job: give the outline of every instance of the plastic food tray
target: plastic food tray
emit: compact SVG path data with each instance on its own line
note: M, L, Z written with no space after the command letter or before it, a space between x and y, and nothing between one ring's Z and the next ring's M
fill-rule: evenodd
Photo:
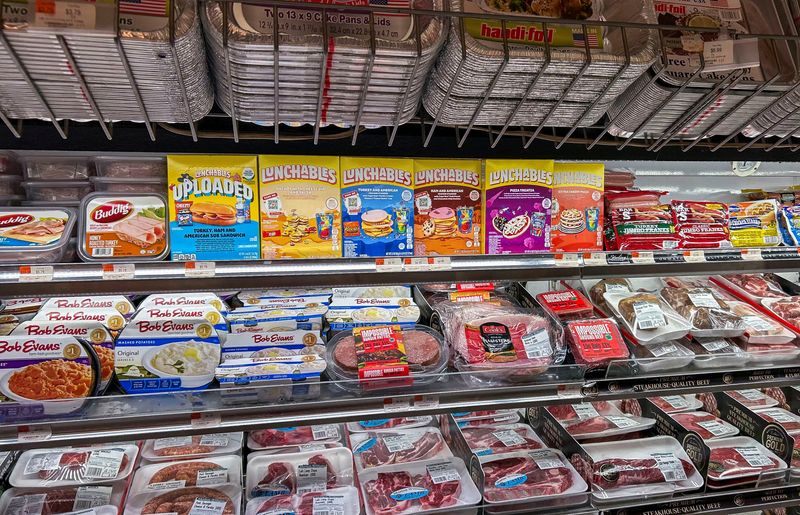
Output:
M162 157L113 157L101 156L93 160L98 178L129 179L135 180L144 179L159 179L166 180L167 170L166 159Z
M30 200L49 201L73 201L80 200L86 195L91 192L92 188L90 181L25 181L21 183L25 189Z
M24 175L26 180L42 181L71 181L88 179L91 174L91 167L87 158L78 157L74 158L66 157L29 157L23 159L23 165Z
M361 511L358 489L353 486L331 488L313 500L314 513L318 513L315 507L320 506L320 511L329 506L342 506L340 511L332 510L326 513L346 515L360 515ZM245 515L287 515L297 513L310 513L299 511L302 496L294 495L287 499L283 496L269 497L259 497L251 499L247 504L245 510Z
M684 412L671 414L671 417L686 429L696 431L706 441L729 437L738 435L739 431L736 427L725 421L706 412L698 411L696 412ZM696 425L708 432L711 436L705 436L696 429L692 428L691 425Z
M649 373L654 372L667 371L685 368L691 364L696 354L678 341L668 341L662 343L646 345L632 345L633 353L637 358L636 362L642 371Z
M91 177L90 179L95 191L101 192L124 193L154 193L163 194L167 189L167 182L165 178L132 178L110 177Z
M146 440L142 449L142 457L151 462L173 461L177 459L183 459L232 454L240 454L243 440L243 433L221 433L190 437L180 437ZM156 447L160 447L163 452L159 453Z
M142 466L136 472L131 485L131 494L169 490L178 488L198 486L213 486L228 483L236 484L241 482L242 474L241 457L236 455L210 457L201 459L166 462ZM195 474L195 484L187 484L186 479L176 480L172 471L177 473L182 472L182 477L186 477L186 470L198 470ZM203 468L198 471L200 464L216 464L215 468ZM166 478L153 477L160 472Z
M101 484L124 480L132 473L140 449L134 444L110 444L96 447L85 447L57 449L35 449L26 451L21 454L9 477L9 482L12 486L20 488L33 488L45 486L49 488L88 484Z
M19 193L20 176L14 175L10 175L0 174L0 196L8 196L13 195Z
M733 437L709 441L705 444L711 449L712 459L714 454L715 449L731 448L752 449L758 452L754 452L756 460L761 459L758 455L771 459L775 467L753 467L749 470L738 470L730 471L726 466L718 466L711 462L709 464L709 482L713 481L722 482L733 479L758 476L765 470L782 470L787 468L787 464L785 463L772 452L752 438L744 436Z
M705 338L695 340L689 343L690 349L694 351L696 355L693 363L696 368L704 369L717 368L739 368L744 366L750 359L750 355L732 342L723 338Z
M357 432L406 429L422 427L430 425L434 419L430 416L423 416L419 417L409 417L390 419L375 419L366 421L352 422L348 422L347 428L350 433Z
M66 219L63 230L60 237L52 242L38 245L30 245L25 242L17 246L7 240L0 249L0 262L5 263L43 263L57 263L61 261L65 253L76 222L76 211L66 208L53 208L25 207L23 208L0 208L0 217L9 215L24 214L29 214L33 216L50 217L57 216ZM0 234L0 240L4 239L4 235L9 234L7 229Z
M745 390L735 390L726 392L727 395L749 408L752 409L768 408L780 405L780 402L772 397L755 389L747 389Z
M485 456L501 454L507 454L519 451L535 450L545 448L545 444L528 424L510 424L506 425L474 426L460 429L471 450L478 456ZM475 446L476 440L482 435L491 435L489 440L490 446Z
M334 448L320 451L311 451L288 455L262 455L247 461L245 496L248 500L257 497L270 497L278 495L293 495L299 493L299 489L313 486L313 479L309 485L302 485L299 477L302 466L308 465L310 458L320 456L329 464L332 470L328 470L322 479L323 483L328 481L328 473L332 473L334 478L329 479L335 481L337 487L354 485L353 455L349 448ZM266 485L259 484L271 471L269 466L283 464L288 474L292 474L291 488L281 483L274 483Z
M604 298L616 316L627 330L640 344L653 344L681 338L687 335L691 328L690 324L680 316L661 299L659 305L666 321L666 325L646 330L640 329L631 325L627 319L620 312L618 306L622 300L632 296L641 294L637 292L629 294L619 293L605 293Z
M359 432L350 434L350 444L358 470L391 464L451 457L452 454L439 429L431 427L403 429L394 431ZM382 457L387 461L371 463L369 459L379 459ZM425 450L424 454L419 452ZM426 444L430 446L426 448Z
M290 446L296 446L308 444L323 444L327 443L340 442L344 434L344 426L341 424L326 424L322 425L268 429L248 433L247 444L248 449L253 450L275 449ZM273 435L274 445L264 445L258 441L260 434L266 436Z
M59 499L64 493L72 496L74 492L80 499L96 505L97 515L116 515L121 507L126 485L123 481L107 485L77 485L54 488L11 488L3 492L0 502L0 513L5 514L9 513L8 509L14 499L31 496L28 501L16 501L32 507L38 506L42 495L52 495ZM105 507L101 512L100 507Z
M225 484L205 487L191 487L172 490L153 492L145 492L130 496L126 503L124 515L150 515L151 510L143 511L146 506L157 498L167 500L180 496L194 495L198 498L217 500L229 499L233 506L233 515L240 515L241 511L242 500L241 487L237 484ZM159 511L163 513L171 513L169 512Z

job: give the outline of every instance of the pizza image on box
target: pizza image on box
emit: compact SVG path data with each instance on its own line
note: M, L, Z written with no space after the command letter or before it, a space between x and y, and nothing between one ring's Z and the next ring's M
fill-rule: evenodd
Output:
M503 225L502 232L503 237L507 239L513 239L522 236L529 229L531 222L531 217L526 214L522 214L514 217Z

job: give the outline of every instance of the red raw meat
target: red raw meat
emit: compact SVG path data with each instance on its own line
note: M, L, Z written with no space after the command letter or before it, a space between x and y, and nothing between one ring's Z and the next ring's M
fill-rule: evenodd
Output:
M592 483L605 490L635 485L652 484L665 482L665 477L654 458L633 459L614 458L594 462ZM688 461L679 459L687 478L691 476L694 471L694 466Z
M800 296L794 296L781 299L771 304L769 307L773 312L795 326L800 325Z
M290 513L293 509L293 500L291 495L278 495L269 498L260 505L256 513L284 510Z
M414 442L412 448L394 452L390 452L385 442L385 438L391 436L399 436L403 433L369 433L369 438L375 438L376 442L372 447L356 454L357 458L361 460L362 465L366 467L371 467L396 463L405 463L422 460L433 456L441 450L444 445L441 435L435 432L426 431L423 436Z
M461 484L459 480L447 481L436 485L428 474L414 476L414 482L415 486L427 489L429 494L419 500L421 507L426 510L430 510L448 507L457 503L461 490Z
M384 423L377 425L368 425L364 422L359 422L359 424L362 428L369 429L385 429L398 428L403 426L418 425L419 420L414 417L404 417L400 418L385 419Z
M780 463L770 456L765 456L771 463L762 467L755 467L749 464L747 460L733 447L718 447L711 450L708 468L708 477L717 480L721 480L750 475L755 475L767 470L771 470L779 467Z
M526 456L500 459L482 464L485 477L484 497L491 502L498 502L542 496L558 495L571 487L573 482L571 470L565 466L541 470L534 460ZM516 474L526 475L525 481L513 487L501 487L495 486L498 481Z
M759 411L758 414L762 419L779 425L788 431L796 431L800 430L800 420L791 413L779 408L770 408L773 410L777 410L779 411L772 412L768 409L764 411Z
M91 455L92 451L80 451L76 452L64 452L60 457L58 468L50 470L42 470L37 473L37 478L48 481L72 481L82 483L90 479L86 477L86 465ZM122 458L118 472L125 469L129 461L128 457L121 448L109 448L103 450L114 450L123 452Z
M470 448L475 451L482 451L489 449L491 454L510 452L520 450L533 450L542 448L543 446L540 442L528 436L525 428L515 428L511 429L500 426L484 426L480 427L472 427L462 428L462 433ZM508 446L496 437L494 433L509 430L513 431L526 442L515 445Z
M262 495L258 492L274 492L283 490L283 488L287 489L289 494L295 493L295 477L289 464L282 462L268 464L267 472L257 485L252 495L257 496Z
M716 435L711 431L698 423L705 422L717 423L721 426L725 425L723 421L717 417L711 414L702 412L691 412L689 413L681 413L671 414L672 418L678 422L683 427L688 430L696 432L702 439L709 439L718 438L722 436L732 436L732 434L726 435Z
M777 298L789 296L782 289L779 283L769 274L736 274L723 276L728 280L741 288L755 297L764 298Z
M773 400L764 394L764 395L756 399L751 399L746 397L736 390L725 392L730 396L745 406L751 408L762 408L777 404Z
M325 494L324 492L310 492L302 495L296 509L292 511L296 515L314 515L314 508L313 510L314 499Z
M314 442L313 435L313 429L309 426L295 427L290 430L282 429L268 429L251 432L250 436L255 442L264 447L275 447L301 444Z
M547 407L547 410L558 420L562 422L572 420L579 420L580 418L571 404L564 404L562 405L556 405ZM591 403L592 407L601 415L612 414L618 414L618 411L608 401L597 401Z
M333 467L330 462L321 455L315 455L308 459L308 465L321 465L326 467L327 475L327 488L332 488L336 486L337 482L336 475Z
M409 509L412 501L408 500L404 501L399 501L392 498L390 494L402 489L412 487L412 477L406 472L388 472L386 473L378 473L377 479L368 481L364 486L365 496L375 515L392 515L401 513Z

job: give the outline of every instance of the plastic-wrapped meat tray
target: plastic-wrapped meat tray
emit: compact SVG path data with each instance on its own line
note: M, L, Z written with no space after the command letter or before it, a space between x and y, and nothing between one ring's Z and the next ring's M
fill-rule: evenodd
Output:
M480 427L490 425L505 425L517 423L520 418L519 413L509 413L494 416L470 419L468 420L456 420L456 423L459 428L476 427Z
M766 298L761 301L764 306L781 320L788 325L789 328L796 332L800 332L800 296L790 296L792 297L774 298Z
M710 441L706 444L711 449L708 468L708 484L709 488L726 486L730 481L745 478L755 478L766 471L786 469L787 465L773 453L753 439L745 436L734 437Z
M44 181L64 181L87 180L92 174L92 168L87 158L79 157L72 158L68 157L27 157L23 159L23 167L24 175L26 180Z
M739 433L738 429L729 423L711 414L699 411L693 412L676 413L671 415L673 419L679 423L684 428L696 432L703 440L711 440L728 437L735 436Z
M669 494L698 489L703 486L703 479L678 441L671 437L660 436L643 439L583 445L593 463L591 470L585 471L591 476L592 491L594 500L601 503L661 494ZM583 472L587 464L577 458L572 462L578 470Z
M675 370L684 368L691 364L696 354L680 342L676 340L647 345L632 345L633 354L637 359L636 364L645 372L657 372Z
M478 456L505 454L518 451L535 450L547 447L531 427L525 424L512 424L508 425L493 425L462 428L461 433L472 451Z
M211 486L228 483L236 484L241 482L242 473L241 458L237 456L219 456L193 460L185 460L160 463L142 466L136 471L131 488L131 493L137 493L149 491L159 491L184 487Z
M696 337L734 337L742 335L745 329L744 321L738 316L732 312L722 294L711 288L677 288L668 286L661 290L660 295L674 310L692 325L691 334Z
M211 503L220 515L240 515L241 497L241 489L239 484L224 484L215 486L201 487L189 487L161 492L145 492L131 496L127 499L124 515L148 515L156 513L168 513L178 515L191 515L193 506L198 499L202 499L207 503Z
M431 427L423 427L393 431L387 430L376 432L359 432L350 434L350 446L353 451L357 467L360 469L447 457L451 457L452 453L445 442L439 429Z
M623 414L621 415L602 415L580 420L572 420L565 422L561 422L564 427L576 440L603 439L612 438L649 429L655 425L655 420L647 418Z
M251 499L247 504L245 510L245 515L270 515L274 514L311 515L316 515L320 513L329 513L345 515L357 515L361 514L358 491L354 486L345 486L331 489L324 492L311 492L300 495L279 495L271 497L260 497ZM325 512L326 508L331 511Z
M394 465L364 470L358 474L367 515L396 515L457 508L477 504L481 499L481 495L472 480L462 460L455 458L449 458Z
M800 416L781 408L773 407L755 410L759 417L769 422L777 424L783 427L788 432L800 432Z
M549 413L560 422L569 422L585 420L600 416L611 415L623 415L623 412L614 404L608 401L598 401L589 403L567 404L556 405L547 407Z
M327 424L312 426L299 426L253 431L248 434L247 447L251 450L259 450L308 444L340 442L344 434L344 427L340 424Z
M758 390L752 389L745 390L737 390L727 391L726 394L747 407L752 409L767 408L776 406L781 403L772 397Z
M698 338L688 343L689 348L696 354L694 361L694 366L701 369L716 368L738 368L744 366L750 358L749 354L745 352L738 346L730 340L723 338Z
M51 201L55 202L70 201L78 201L91 192L92 188L91 182L87 181L23 181L22 186L26 191L28 199L39 201Z
M11 488L5 491L0 499L0 513L7 515L27 515L41 510L42 515L57 515L66 514L89 508L93 508L97 511L96 515L116 515L121 508L126 485L123 481L108 485L78 485L58 487L20 488ZM105 507L113 506L113 511L109 512Z
M765 344L745 343L740 337L737 341L740 348L749 355L749 361L752 365L765 366L776 365L796 360L800 353L800 346L794 342L779 344Z
M102 177L120 179L166 179L166 159L162 157L104 157L97 157L93 160L98 178Z
M507 409L505 410L483 410L463 412L453 412L451 414L456 421L467 421L485 419L491 419L498 417L506 416L512 414L516 415L517 411L513 409Z
M484 499L489 503L531 500L541 501L551 498L564 497L587 490L587 484L560 451L552 449L542 449L531 451L481 457L480 461L484 476Z
M741 318L745 326L745 330L742 339L748 343L757 344L777 345L789 343L796 339L797 335L770 317L762 313L746 303L735 301L728 302L732 312Z
M740 297L747 299L759 304L762 299L771 298L780 298L790 296L781 287L772 274L730 274L732 275L712 276L711 280L717 284L736 293Z
M660 343L684 337L692 327L689 323L673 310L655 294L638 292L636 293L605 293L604 298L614 314L617 318L638 343L646 345Z
M657 397L648 398L649 400L665 412L668 413L676 413L688 411L693 411L702 408L703 404L693 393L688 395L680 395Z
M39 449L25 451L19 458L9 477L9 481L13 487L40 487L45 486L53 488L73 485L107 483L125 479L132 473L138 453L138 446L129 444L121 445L106 445L99 447L60 449Z
M271 497L279 495L291 495L325 491L337 487L353 485L353 453L347 448L335 448L318 451L311 451L288 455L261 455L247 461L247 471L246 498L250 499L256 497Z
M240 454L242 445L243 433L220 433L213 434L164 438L145 441L142 451L142 457L151 462L171 461L177 459L184 459L231 454Z
M419 417L408 417L385 419L377 419L355 422L348 422L347 427L349 433L380 430L391 430L417 428L427 426L431 424L434 419L430 416L423 416Z

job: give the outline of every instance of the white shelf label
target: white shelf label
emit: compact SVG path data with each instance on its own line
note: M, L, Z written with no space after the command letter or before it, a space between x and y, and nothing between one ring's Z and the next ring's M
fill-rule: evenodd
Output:
M385 412L391 412L406 411L411 408L411 400L407 398L400 399L394 398L385 398L383 403Z
M693 250L689 251L683 251L684 260L688 263L692 263L705 262L706 260L704 251L700 250Z
M632 259L633 263L638 264L655 264L654 254L653 252L633 251L632 254Z
M607 263L605 254L600 252L593 252L591 253L583 253L583 259L584 265L589 266L605 266Z
M221 423L221 415L217 413L192 413L190 423L193 428L203 428L218 427Z
M46 27L80 29L90 30L95 28L96 24L96 11L94 3L47 0L37 0L34 25L40 27Z
M405 271L410 272L421 271L425 271L430 270L430 265L427 258L405 258L403 267Z
M433 257L429 259L430 270L452 270L452 263L450 257Z
M54 272L53 266L47 265L39 265L35 266L19 266L19 282L49 282L53 280Z
M30 427L28 426L20 426L18 430L18 440L21 442L35 442L49 440L52 436L52 429L48 424L43 426Z
M414 408L424 409L428 409L435 408L439 406L439 400L438 396L424 396L420 395L414 397Z
M762 254L761 249L743 249L741 252L742 259L745 261L758 261L762 260Z
M580 267L580 262L579 255L574 253L560 253L554 255L555 266L560 267Z
M134 279L135 275L135 264L129 263L124 264L120 263L116 264L103 264L102 266L103 280L127 280Z
M209 261L201 262L190 261L185 263L184 268L184 275L188 278L207 278L215 276L215 262L207 262Z
M376 267L376 271L382 273L399 272L403 271L403 262L401 258L379 258L375 260Z

